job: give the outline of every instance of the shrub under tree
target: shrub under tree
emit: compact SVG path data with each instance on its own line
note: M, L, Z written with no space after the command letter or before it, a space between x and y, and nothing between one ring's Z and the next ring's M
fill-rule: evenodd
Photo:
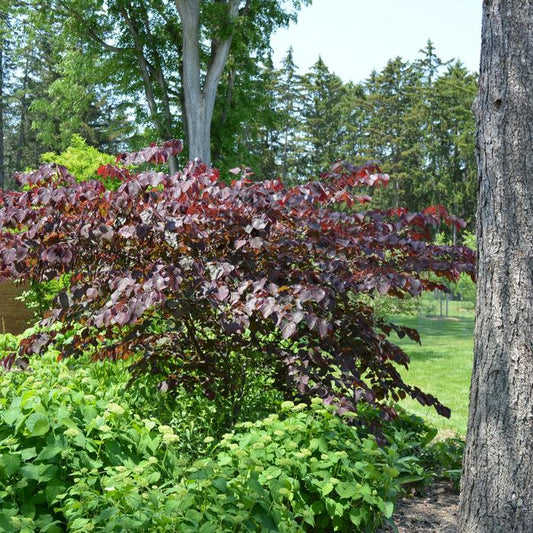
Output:
M4 360L5 367L41 351L69 330L69 341L61 346L62 357L90 352L94 358L131 358L133 376L148 372L158 375L161 389L201 387L208 397L233 404L235 418L250 375L268 370L276 386L289 397L319 395L326 403L337 402L340 411L355 411L360 401L379 408L386 418L395 414L390 402L409 396L449 417L449 410L435 398L404 382L397 367L408 367L409 357L387 338L392 331L420 342L417 332L375 315L367 295L382 294L403 298L444 287L438 279L456 281L462 271L474 276L474 254L467 247L437 246L429 242L441 223L464 225L439 205L414 214L404 209L363 210L370 197L356 192L358 188L385 186L388 179L373 162L359 167L337 162L321 179L287 189L280 181L251 182L246 170L236 168L230 185L221 180L217 171L199 162L188 162L183 171L170 176L145 164L160 164L182 149L178 140L131 154L120 154L116 164L100 167L99 177L123 180L116 191L106 190L101 180L78 182L60 165L44 165L37 171L16 176L25 190L5 192L0 198L0 278L46 281L69 273L70 287L56 296L53 308L41 322L42 331L22 342L18 353Z

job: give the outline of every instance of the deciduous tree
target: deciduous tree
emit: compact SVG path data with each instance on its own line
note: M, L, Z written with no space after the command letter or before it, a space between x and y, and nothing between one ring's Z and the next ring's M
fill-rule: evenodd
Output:
M149 113L150 120L160 139L167 139L179 133L180 122L184 125L189 158L199 158L211 164L211 126L218 86L232 49L253 57L259 62L268 53L270 36L273 30L293 20L300 6L310 0L208 0L178 0L171 2L128 0L70 0L54 3L54 11L64 23L67 31L98 51L100 59L111 62L114 68L113 76L117 83L115 89L131 97L132 89L137 97L142 94ZM170 162L173 172L178 169L172 157Z

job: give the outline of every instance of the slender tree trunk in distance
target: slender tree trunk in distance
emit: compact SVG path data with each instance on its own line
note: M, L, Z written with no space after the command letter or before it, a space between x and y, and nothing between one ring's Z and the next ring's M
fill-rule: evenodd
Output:
M4 162L4 107L3 84L4 75L3 64L3 37L0 37L0 190L3 191L5 185ZM0 29L4 29L1 26L0 24Z
M20 106L21 106L20 122L18 144L15 159L15 171L22 171L22 154L25 143L26 124L26 120L29 104L26 97L27 93L28 77L29 75L27 62L26 62L23 81L21 100Z
M460 532L465 533L531 533L533 529L533 127L533 0L484 0L480 81L480 91L475 106L477 129L477 152L479 172L479 194L477 218L478 272L474 366L471 389L469 423L463 469L460 515Z

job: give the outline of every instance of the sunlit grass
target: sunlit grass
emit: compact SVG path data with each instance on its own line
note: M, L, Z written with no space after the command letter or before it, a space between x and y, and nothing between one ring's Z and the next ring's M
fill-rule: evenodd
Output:
M452 411L451 418L447 419L437 414L434 408L422 406L416 401L409 399L402 401L401 405L408 410L422 417L441 431L452 431L464 436L466 432L468 413L468 400L473 358L473 337L474 321L473 312L457 309L457 302L451 302L450 314L459 315L446 318L432 317L415 317L399 316L394 319L397 323L415 328L420 332L422 346L405 339L393 339L410 355L411 363L408 371L401 371L407 383L414 385L435 396Z

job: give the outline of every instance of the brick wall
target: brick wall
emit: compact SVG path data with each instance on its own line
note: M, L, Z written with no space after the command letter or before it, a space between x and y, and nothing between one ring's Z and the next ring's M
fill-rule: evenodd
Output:
M16 334L20 333L27 328L32 315L23 303L15 299L18 296L25 290L24 286L16 285L11 281L0 281L0 333L6 332Z

